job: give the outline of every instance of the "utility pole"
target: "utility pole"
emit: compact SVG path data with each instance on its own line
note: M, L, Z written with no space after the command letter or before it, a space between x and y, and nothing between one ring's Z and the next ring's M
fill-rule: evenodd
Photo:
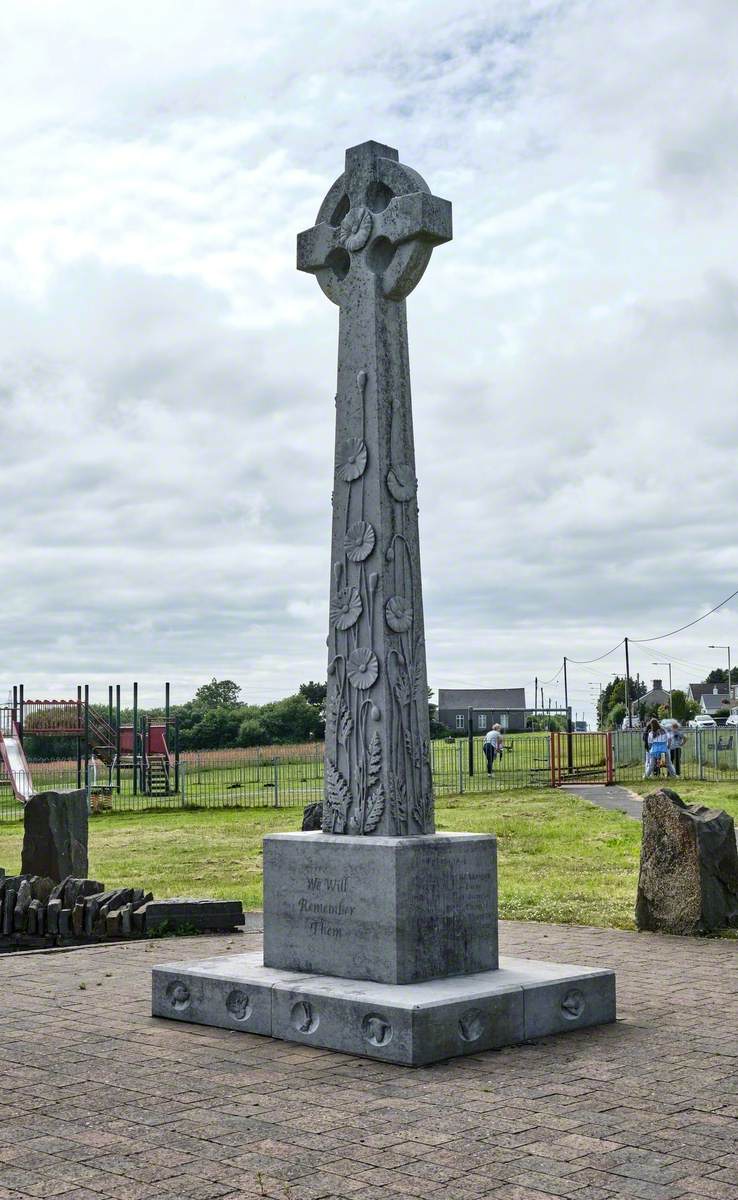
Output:
M573 763L573 745L571 715L568 699L567 662L567 657L564 655L563 662L564 688L565 698L566 721L567 735L567 769L571 774Z
M535 680L535 688L534 711L534 715L538 714L537 713L538 701L538 680L536 675Z
M630 704L630 686L629 663L629 654L628 637L624 638L626 672L625 677L625 695L626 713L628 724L628 729L632 731L632 718Z

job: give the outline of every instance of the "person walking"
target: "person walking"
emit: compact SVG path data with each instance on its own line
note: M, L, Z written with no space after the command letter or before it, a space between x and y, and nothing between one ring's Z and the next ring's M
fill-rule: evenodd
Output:
M681 760L682 750L686 742L686 732L678 725L674 725L670 731L670 753L671 761L675 769L676 776L681 776Z
M501 730L501 724L495 723L487 733L484 740L483 748L487 763L487 773L491 775L493 771L493 767L496 757L501 756L504 746L504 742Z
M677 775L669 751L669 738L667 732L655 716L648 723L644 732L644 743L646 747L646 758L644 778L650 778L659 766L662 755L670 777Z

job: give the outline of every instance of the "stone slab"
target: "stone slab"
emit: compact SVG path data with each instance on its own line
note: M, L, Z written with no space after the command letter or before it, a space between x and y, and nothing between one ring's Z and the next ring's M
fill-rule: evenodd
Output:
M147 932L155 931L163 926L174 928L183 925L199 930L228 930L244 924L242 901L180 898L170 898L164 900L148 902L145 909L145 928Z
M268 835L264 840L264 964L271 968L393 984L403 984L494 970L498 962L496 840L492 835L459 833L409 837L339 836L310 831Z
M88 869L88 816L87 797L84 789L63 792L51 791L34 794L24 806L24 835L22 851L22 872L47 877L57 884L67 876L86 877Z
M259 1034L404 1065L421 1065L615 1020L615 977L612 971L502 957L499 969L465 976L401 985L342 979L263 967L260 954L244 954L201 961L164 964L153 968L152 1007L153 1016Z

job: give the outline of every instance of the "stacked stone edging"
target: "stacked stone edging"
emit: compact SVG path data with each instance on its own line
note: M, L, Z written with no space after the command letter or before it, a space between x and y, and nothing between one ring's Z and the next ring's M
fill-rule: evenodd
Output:
M0 876L0 949L24 948L43 948L149 936L156 932L175 931L181 926L199 931L206 930L221 931L230 930L244 923L242 904L236 901L202 901L173 899L155 902L152 893L140 888L119 888L106 890L102 882L69 876L57 884L46 876L26 875Z

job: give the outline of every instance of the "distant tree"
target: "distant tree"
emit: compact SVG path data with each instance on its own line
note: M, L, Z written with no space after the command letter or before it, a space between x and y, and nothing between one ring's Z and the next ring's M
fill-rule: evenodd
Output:
M214 676L210 682L199 687L195 693L194 702L206 707L233 706L240 704L241 687L231 680L217 680Z
M699 705L694 701L689 699L684 691L680 689L674 689L671 694L672 704L672 713L673 717L683 723L693 718L697 711L699 711Z
M324 709L327 693L327 683L319 683L312 681L299 685L298 694L303 697L309 703Z
M622 701L613 705L607 714L605 722L605 728L614 729L620 728L627 714L626 706Z
M608 727L608 715L615 704L625 705L625 678L617 676L607 684L600 694L597 707L598 728L602 729ZM644 695L647 690L645 683L629 678L629 699L631 704Z
M324 724L318 707L308 702L303 695L298 694L260 706L249 706L242 720L238 734L238 744L244 746L266 744L282 744L322 739L324 732Z

